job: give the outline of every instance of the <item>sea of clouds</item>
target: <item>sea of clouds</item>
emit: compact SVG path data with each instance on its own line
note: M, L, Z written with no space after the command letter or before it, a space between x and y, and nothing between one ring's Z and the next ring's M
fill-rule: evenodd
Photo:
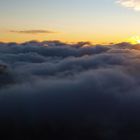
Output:
M88 140L92 139L97 140L109 140L140 139L140 45L133 45L126 43L103 45L92 45L87 42L82 42L75 44L68 44L57 41L48 41L40 42L32 41L21 44L11 43L0 43L0 129L3 137L6 136L2 134L8 134L12 140L21 138L30 139L33 137L38 137L38 139L45 137L51 140L60 138L66 140L79 140L83 139Z

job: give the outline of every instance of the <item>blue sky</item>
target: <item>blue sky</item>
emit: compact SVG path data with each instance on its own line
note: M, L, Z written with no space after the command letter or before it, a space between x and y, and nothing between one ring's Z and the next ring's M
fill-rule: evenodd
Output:
M140 13L128 8L125 8L116 2L116 0L0 0L0 18L2 19L0 23L0 29L2 34L0 34L0 40L8 41L22 41L30 39L42 40L46 39L50 40L57 39L67 41L75 41L86 40L98 42L109 42L109 40L114 42L123 39L140 34L139 26L140 22ZM14 32L7 32L10 30L14 31L35 30L43 30L52 31L58 33L50 34L39 34L33 35L21 34Z

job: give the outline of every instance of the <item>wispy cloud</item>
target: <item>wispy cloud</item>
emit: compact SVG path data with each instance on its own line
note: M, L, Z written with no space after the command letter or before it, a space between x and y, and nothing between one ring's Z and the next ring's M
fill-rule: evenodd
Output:
M134 9L136 11L140 11L140 0L117 0L117 3L121 4L122 6Z
M17 33L30 34L49 34L56 33L56 32L48 30L11 30L9 31L13 33Z

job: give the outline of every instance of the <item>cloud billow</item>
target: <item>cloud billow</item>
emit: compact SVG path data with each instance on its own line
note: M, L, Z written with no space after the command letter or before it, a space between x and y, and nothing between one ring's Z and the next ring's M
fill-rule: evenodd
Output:
M98 45L94 46L84 43L72 44L68 44L57 41L32 42L20 44L1 43L0 46L0 122L0 129L3 135L5 133L15 139L21 137L26 137L26 139L37 138L41 138L54 139L58 138L63 139L93 139L97 140L114 139L118 140L129 139L140 138L139 129L140 131L140 115L139 111L140 105L140 99L139 95L140 89L140 46L125 43L110 45Z

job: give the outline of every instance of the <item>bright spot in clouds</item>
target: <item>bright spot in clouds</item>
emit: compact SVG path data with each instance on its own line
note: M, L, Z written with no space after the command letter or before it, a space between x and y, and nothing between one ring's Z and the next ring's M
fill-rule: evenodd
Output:
M133 36L129 38L128 41L129 42L133 44L140 44L140 36Z
M140 11L140 0L117 0L117 3L121 4L122 6L134 9L136 11Z

